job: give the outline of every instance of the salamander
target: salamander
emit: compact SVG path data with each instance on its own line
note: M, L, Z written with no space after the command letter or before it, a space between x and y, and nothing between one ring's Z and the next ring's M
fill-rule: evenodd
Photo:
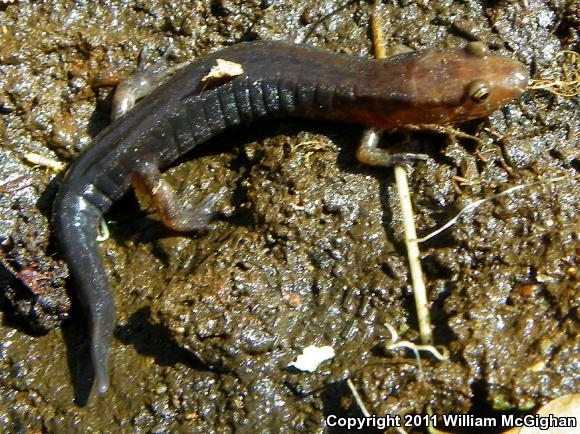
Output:
M389 130L408 124L428 123L441 125L486 116L520 95L528 85L528 72L524 65L514 60L490 53L482 44L472 43L461 49L433 49L402 54L381 61L347 56L305 46L279 42L252 42L235 45L179 68L172 77L156 88L96 136L92 142L71 164L59 190L53 208L53 227L63 258L67 262L76 292L86 317L90 332L92 361L97 389L103 395L109 388L108 359L115 320L115 308L112 293L97 246L97 226L104 213L134 185L145 186L159 203L162 220L173 229L188 230L203 228L213 218L215 205L223 196L223 189L205 199L195 208L180 205L172 190L161 177L161 170L189 151L231 127L273 118L298 117L362 124ZM384 148L360 149L356 158L365 163L385 166L405 160L409 156L389 154ZM243 73L209 84L204 79L220 58L241 66ZM147 77L147 70L140 67L140 73ZM130 86L125 91L132 98Z

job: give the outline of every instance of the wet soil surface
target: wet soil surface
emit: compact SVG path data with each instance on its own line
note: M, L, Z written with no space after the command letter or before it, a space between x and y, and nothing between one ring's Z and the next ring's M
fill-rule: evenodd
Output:
M164 229L154 216L142 211L131 192L107 216L111 237L100 245L115 294L118 315L112 352L112 388L104 397L88 396L92 382L86 327L49 227L50 208L60 175L25 158L31 153L68 164L109 121L113 86L132 71L143 46L154 61L172 40L177 63L238 42L257 39L298 41L357 56L370 56L369 26L370 6L367 2L295 1L219 1L179 2L146 0L142 1L66 2L0 1L0 289L2 307L0 333L0 425L5 432L254 432L323 431L326 414L362 415L345 383L350 378L372 414L466 413L496 415L503 411L526 412L556 397L580 390L580 342L578 338L578 205L579 133L578 100L541 92L528 93L491 117L459 127L481 138L478 146L427 133L414 135L407 149L431 155L409 171L419 235L435 230L471 202L516 186L560 176L567 180L537 184L490 201L421 247L436 343L448 349L448 362L423 355L421 373L410 350L389 350L389 323L405 340L418 341L398 200L391 171L357 165L354 154L362 128L321 122L278 121L226 133L183 159L165 174L188 204L225 184L231 192L222 205L223 216L207 233L177 234ZM578 50L579 20L575 1L463 2L436 0L428 2L403 1L381 6L387 45L403 44L411 48L460 46L475 38L528 65L534 78L554 77L559 50ZM308 345L332 345L337 355L312 374L286 368Z

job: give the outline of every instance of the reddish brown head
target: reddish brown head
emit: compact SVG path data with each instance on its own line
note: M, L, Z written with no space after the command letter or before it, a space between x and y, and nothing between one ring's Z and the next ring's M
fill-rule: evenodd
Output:
M475 42L468 44L465 48L449 50L439 49L417 52L388 59L384 64L395 64L402 78L394 85L392 80L383 80L383 85L391 94L391 102L375 100L374 109L386 111L381 105L387 103L389 116L384 118L383 127L390 128L403 124L426 123L443 124L483 117L497 110L510 101L520 96L525 90L528 84L528 70L520 62L501 56L492 54L484 44Z

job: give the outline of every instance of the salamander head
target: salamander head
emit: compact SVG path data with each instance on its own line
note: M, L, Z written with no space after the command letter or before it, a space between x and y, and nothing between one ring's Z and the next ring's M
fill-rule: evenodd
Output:
M520 96L528 87L529 75L525 66L518 61L489 53L488 47L481 43L472 42L463 49L466 65L456 77L459 92L462 90L460 104L456 106L452 121L471 119L487 115L497 110L512 100ZM451 98L451 104L459 100ZM459 94L453 97L458 98Z
M406 70L407 81L401 90L406 99L407 109L402 112L401 123L431 123L442 124L479 118L490 114L521 95L528 86L528 72L525 66L518 61L491 53L483 43L471 42L464 49L446 50L432 50L415 53L413 61L408 62Z

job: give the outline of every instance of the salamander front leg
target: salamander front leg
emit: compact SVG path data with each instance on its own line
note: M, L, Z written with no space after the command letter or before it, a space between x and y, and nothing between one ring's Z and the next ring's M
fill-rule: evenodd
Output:
M378 147L383 130L372 127L365 130L359 144L356 154L357 159L362 163L375 166L381 166L388 167L395 164L400 164L407 163L412 160L427 160L429 155L423 154L406 153L402 154L390 154L387 150Z
M176 231L188 231L202 229L206 227L212 221L216 214L215 208L217 203L225 196L227 189L224 187L216 193L208 195L199 204L194 207L182 204L176 193L169 183L163 179L161 173L156 165L147 162L141 164L133 174L132 179L132 183L135 189L151 196L156 206L162 221L167 227Z
M169 67L165 64L172 50L172 46L170 42L163 56L156 62L152 64L145 63L146 51L144 47L140 52L138 66L131 75L117 85L113 96L112 120L116 120L130 110L135 105L137 101L150 93L180 68L184 66L187 62L179 63Z

